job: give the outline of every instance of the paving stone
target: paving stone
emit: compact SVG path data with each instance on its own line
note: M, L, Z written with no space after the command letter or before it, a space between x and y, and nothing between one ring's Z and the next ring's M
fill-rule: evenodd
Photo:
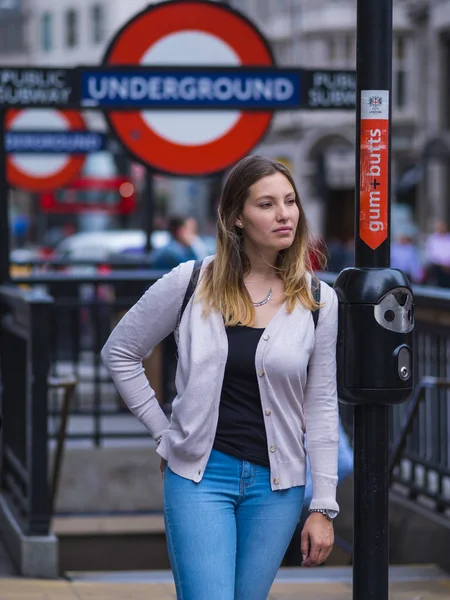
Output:
M52 581L16 579L0 579L0 600L176 600L174 584L156 583L107 583ZM318 583L275 583L267 600L325 600L352 600L351 584L344 582L320 582ZM393 582L390 587L390 600L450 600L450 579L407 582Z

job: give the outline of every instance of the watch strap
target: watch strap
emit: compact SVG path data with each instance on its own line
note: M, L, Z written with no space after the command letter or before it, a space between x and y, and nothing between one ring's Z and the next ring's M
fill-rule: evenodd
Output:
M332 521L336 515L335 511L330 511L327 509L310 509L310 513L318 512L327 518L327 520Z

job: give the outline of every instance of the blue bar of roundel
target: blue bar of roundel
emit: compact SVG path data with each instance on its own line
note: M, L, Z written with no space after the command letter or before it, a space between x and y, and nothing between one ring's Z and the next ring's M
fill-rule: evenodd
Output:
M243 68L237 68L228 72L211 70L188 68L174 68L166 70L159 68L152 71L148 68L134 71L130 69L116 70L91 68L81 73L81 106L93 106L103 108L122 108L126 107L140 109L162 108L171 109L195 108L250 109L273 110L299 107L301 98L301 76L300 71L278 69L270 71L262 71Z
M21 154L25 153L52 154L58 153L77 154L84 154L103 150L106 146L106 135L100 133L85 131L18 131L8 131L5 135L5 148L7 153Z

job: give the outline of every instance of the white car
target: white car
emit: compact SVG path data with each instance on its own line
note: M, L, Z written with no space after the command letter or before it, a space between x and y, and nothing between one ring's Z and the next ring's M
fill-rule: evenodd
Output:
M132 252L141 252L145 249L146 241L146 232L139 230L112 230L108 231L88 232L77 233L65 239L56 246L55 251L55 257L64 259L75 260L98 261L109 260L112 256ZM157 249L166 245L170 240L170 234L165 231L154 231L151 235L151 239L152 249Z

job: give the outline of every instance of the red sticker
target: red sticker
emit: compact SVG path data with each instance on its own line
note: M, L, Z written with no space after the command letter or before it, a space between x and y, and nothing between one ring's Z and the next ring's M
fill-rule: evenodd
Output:
M377 249L388 237L389 176L389 120L388 91L363 91L362 100L360 144L360 238L373 250Z

